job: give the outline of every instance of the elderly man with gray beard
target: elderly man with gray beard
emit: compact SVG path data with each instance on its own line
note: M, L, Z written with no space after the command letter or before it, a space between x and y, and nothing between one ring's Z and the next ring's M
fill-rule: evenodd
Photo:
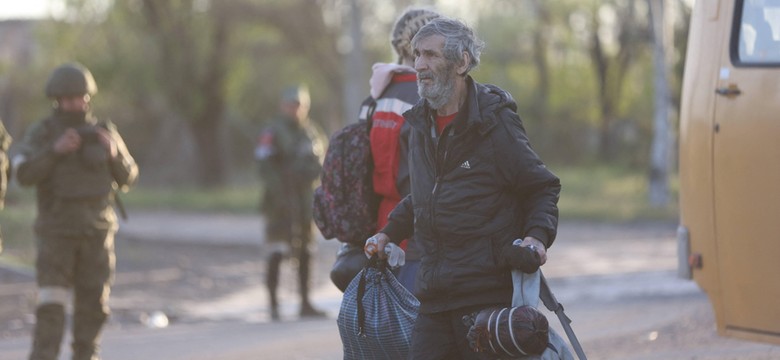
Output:
M546 251L555 239L558 219L557 203L561 186L558 178L550 172L532 149L511 95L497 87L478 83L468 73L478 65L483 43L468 26L455 19L441 18L433 20L420 29L412 40L420 101L403 116L411 127L408 159L412 191L391 213L388 224L366 242L367 256L375 251L385 257L384 246L391 242L397 243L414 233L422 253L422 263L416 279L416 295L420 301L419 313L412 336L412 359L485 359L487 354L471 352L465 340L468 329L461 320L463 316L490 306L510 306L513 288L510 270L517 269L529 273L535 272L546 260Z

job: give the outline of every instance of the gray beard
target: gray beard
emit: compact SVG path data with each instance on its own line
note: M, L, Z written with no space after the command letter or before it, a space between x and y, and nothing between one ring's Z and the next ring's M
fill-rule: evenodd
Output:
M443 79L435 78L434 83L426 86L418 83L418 92L419 96L427 100L431 108L436 109L443 107L452 96L454 92L455 84L454 77L448 76Z

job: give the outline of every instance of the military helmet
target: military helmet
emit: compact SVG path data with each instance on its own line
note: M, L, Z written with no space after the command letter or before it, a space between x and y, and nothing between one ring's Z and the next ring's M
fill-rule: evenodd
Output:
M93 95L97 93L97 86L91 72L85 67L78 63L66 63L56 68L51 74L46 84L45 89L46 96L53 98L68 96Z
M307 105L307 106L311 103L310 96L308 88L304 85L293 85L295 86L290 86L284 89L282 93L281 100L284 102L289 102Z

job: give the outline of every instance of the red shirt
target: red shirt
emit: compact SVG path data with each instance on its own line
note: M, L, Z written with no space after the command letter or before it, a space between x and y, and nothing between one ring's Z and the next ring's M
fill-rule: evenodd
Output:
M437 132L440 136L442 133L444 128L453 121L457 114L457 112L450 115L441 116L437 115L435 117Z

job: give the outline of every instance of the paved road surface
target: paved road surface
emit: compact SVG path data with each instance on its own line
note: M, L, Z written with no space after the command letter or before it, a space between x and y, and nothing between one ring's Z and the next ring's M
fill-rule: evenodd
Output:
M564 304L590 359L751 359L780 359L780 347L719 337L715 332L712 312L706 297L694 284L675 278L676 257L673 224L605 225L562 221L558 242L551 248L549 261L544 270L558 299ZM186 317L200 321L175 322L164 328L113 324L106 329L103 342L103 356L109 360L165 359L175 360L291 359L342 359L340 340L335 322L341 295L335 287L320 278L315 294L315 303L329 311L330 318L321 320L298 320L294 315L296 308L291 304L282 310L285 320L275 324L267 321L267 306L262 302L264 291L261 285L249 287L238 293L206 302L191 302L182 307ZM122 230L120 237L158 241L186 241L192 243L263 245L255 243L263 223L252 217L187 215L166 213L136 215ZM24 359L29 347L29 337L0 338L0 359ZM332 254L336 244L322 241L320 245L321 254ZM547 315L554 327L561 328L554 315ZM327 272L327 257L320 265L320 271ZM179 224L175 226L162 226L161 221ZM295 297L292 291L284 296ZM67 359L67 350L61 359Z

